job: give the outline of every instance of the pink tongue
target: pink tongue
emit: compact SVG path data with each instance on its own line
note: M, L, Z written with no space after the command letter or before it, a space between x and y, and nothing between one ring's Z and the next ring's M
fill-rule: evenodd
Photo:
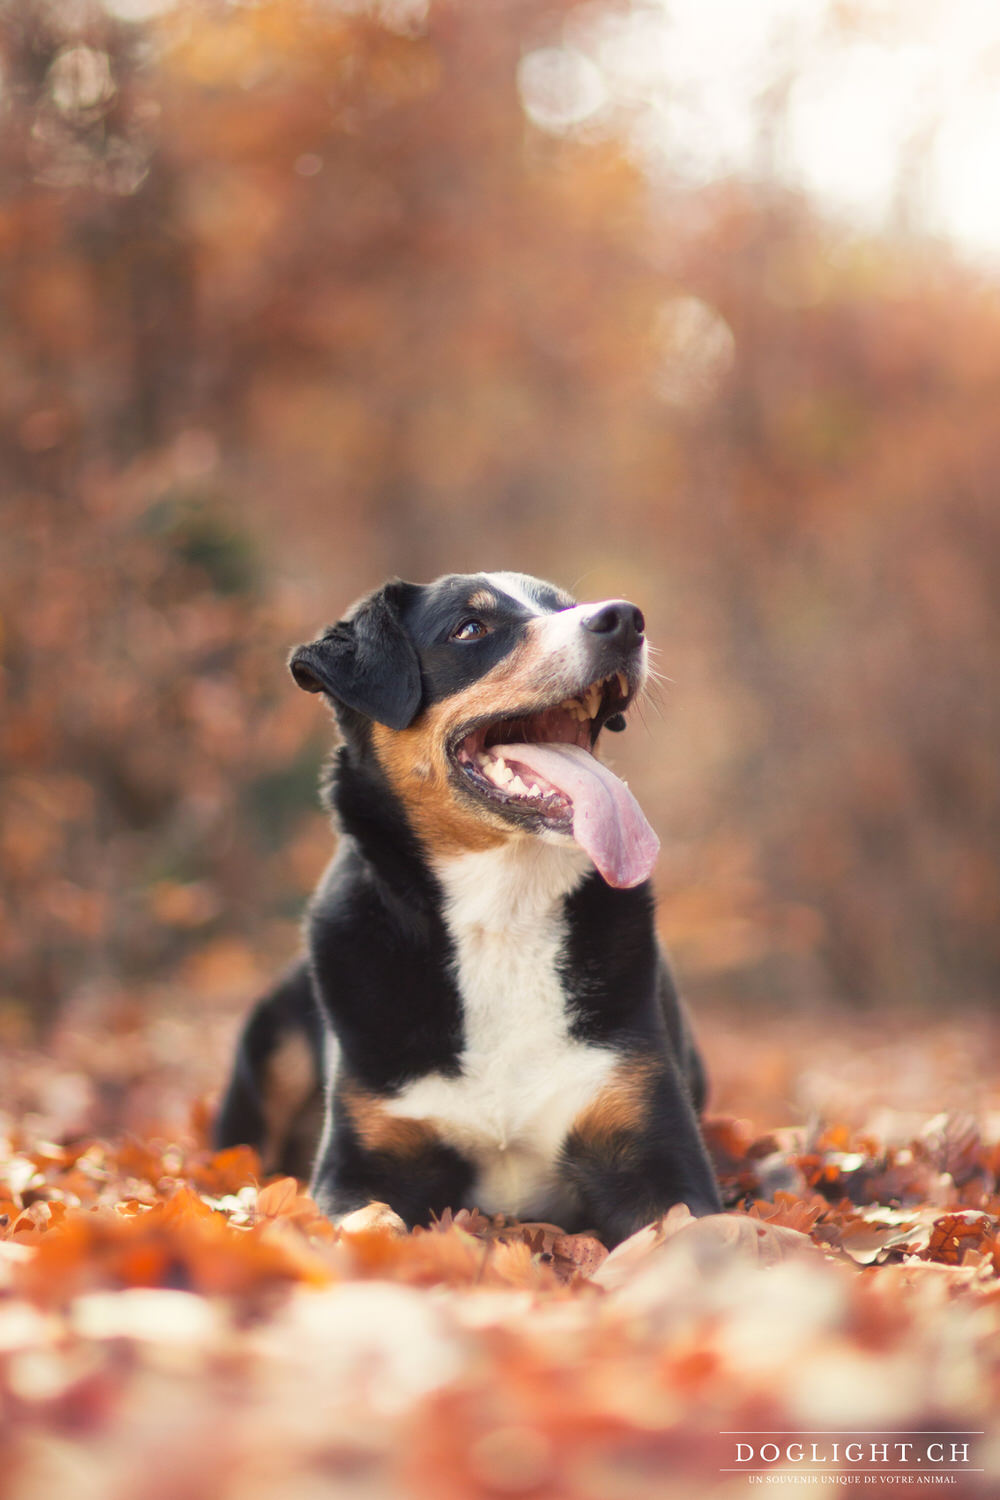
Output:
M526 767L539 775L573 802L573 837L584 848L607 883L616 888L631 888L646 879L653 869L660 843L628 787L583 747L560 742L496 745L492 751L509 763Z

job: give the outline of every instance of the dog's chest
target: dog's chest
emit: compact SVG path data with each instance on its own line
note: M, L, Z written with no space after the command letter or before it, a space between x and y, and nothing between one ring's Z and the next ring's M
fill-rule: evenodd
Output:
M563 899L591 866L577 851L532 840L513 849L463 856L443 863L438 872L445 892L445 915L455 954L455 975L462 1000L464 1035L460 1074L451 1077L435 1072L413 1082L391 1103L392 1113L431 1120L441 1137L472 1160L478 1172L472 1201L485 1212L551 1213L558 1208L557 1158L575 1118L604 1084L617 1059L611 1051L574 1040L561 962L566 935Z

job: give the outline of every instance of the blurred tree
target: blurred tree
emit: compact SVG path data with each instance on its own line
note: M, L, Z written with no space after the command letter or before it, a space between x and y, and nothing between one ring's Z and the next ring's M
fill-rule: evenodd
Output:
M687 975L741 994L981 998L996 991L998 943L995 631L1000 310L994 290L923 247L852 238L825 225L801 200L765 184L649 188L611 107L574 109L574 89L601 95L597 65L564 48L572 0L350 4L297 0L132 6L84 0L11 0L0 6L5 120L0 134L4 553L0 565L4 906L9 994L48 1006L85 979L162 972L192 947L233 934L260 944L315 877L326 842L309 789L320 749L314 707L288 691L280 662L285 646L388 571L427 577L451 567L524 566L590 592L635 592L648 607L675 690L660 765L642 772L664 842L665 919Z

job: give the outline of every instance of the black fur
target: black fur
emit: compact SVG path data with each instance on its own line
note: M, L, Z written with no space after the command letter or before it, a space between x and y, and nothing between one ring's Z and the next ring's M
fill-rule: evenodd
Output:
M343 832L340 848L312 900L306 927L313 981L333 1020L346 1072L365 1087L384 1094L431 1070L457 1075L462 1041L461 1002L451 974L452 949L441 915L440 889L372 757L362 746L348 745L339 749L332 799Z
M288 664L297 684L308 692L326 692L332 699L361 714L395 729L407 728L417 713L421 698L420 664L409 634L402 625L400 611L415 587L398 581L383 588L362 606L353 618L330 627L318 640L295 649Z

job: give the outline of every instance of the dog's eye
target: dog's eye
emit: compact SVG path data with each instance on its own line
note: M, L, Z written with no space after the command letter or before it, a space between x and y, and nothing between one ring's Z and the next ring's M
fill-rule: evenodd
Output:
M463 641L477 639L488 633L488 628L481 620L470 618L458 625L451 633L451 639Z

